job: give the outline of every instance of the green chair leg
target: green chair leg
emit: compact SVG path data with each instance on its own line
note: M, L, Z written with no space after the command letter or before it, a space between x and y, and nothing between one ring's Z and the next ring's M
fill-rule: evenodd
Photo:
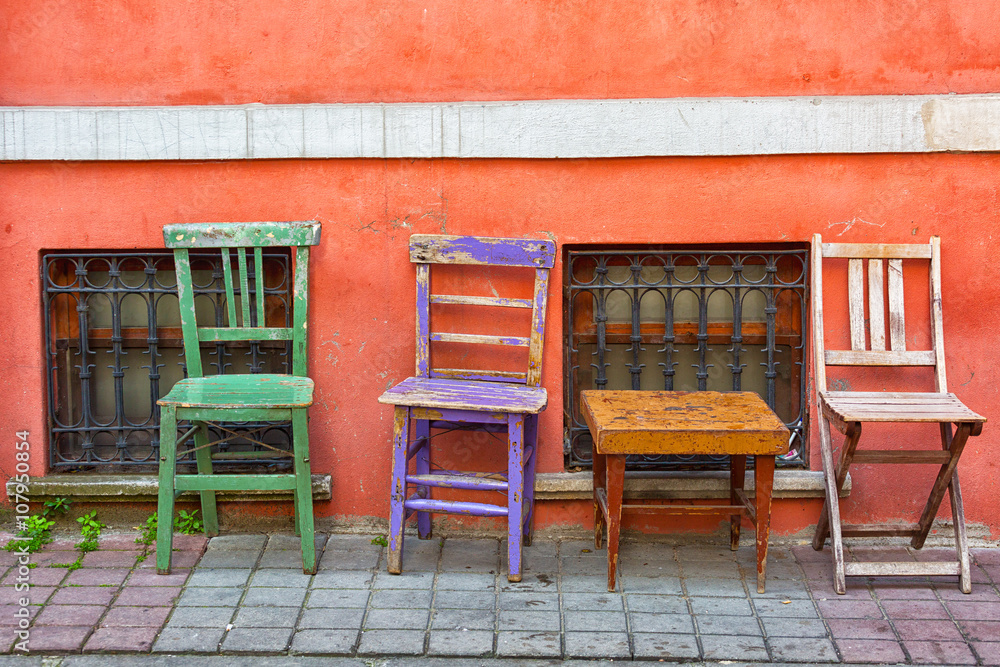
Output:
M200 422L198 431L194 436L196 461L199 475L213 475L213 469L210 449L204 446L208 444L207 424ZM214 490L200 491L200 496L204 529L206 536L215 536L219 534L219 528L216 501L216 494Z
M173 406L164 406L161 412L159 477L157 511L158 517L157 534L156 565L158 574L169 574L170 570L172 543L174 498L174 479L176 464L176 415Z
M314 526L312 503L311 474L309 459L308 424L307 415L305 409L292 409L293 455L295 478L295 510L302 547L303 573L308 574L316 574L316 562Z

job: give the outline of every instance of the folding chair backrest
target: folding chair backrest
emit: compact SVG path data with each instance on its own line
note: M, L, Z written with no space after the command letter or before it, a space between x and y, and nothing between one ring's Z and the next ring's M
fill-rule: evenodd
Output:
M410 258L417 266L416 376L518 383L536 387L540 384L541 365L549 271L554 265L555 245L553 241L434 235L412 235L410 242ZM430 290L430 263L534 268L533 298L529 299L443 294L432 294ZM527 336L486 335L472 333L447 333L432 331L430 325L432 304L447 304L501 308L531 309L531 326ZM433 368L431 364L430 342L443 342L528 347L527 372L446 368Z
M813 236L812 249L813 330L816 365L817 388L826 392L826 366L881 366L886 367L919 366L934 367L936 392L947 392L943 340L941 293L940 239L932 236L929 244L864 244L824 243L819 234ZM851 346L850 350L825 350L823 315L823 259L847 258L848 278L847 288ZM907 350L904 309L903 264L914 260L928 266L930 299L930 350Z
M320 242L320 223L309 221L299 222L216 223L179 224L167 225L163 230L165 245L174 251L178 293L186 365L189 377L203 377L200 342L261 341L291 341L292 375L305 377L307 368L306 337L309 247ZM197 326L189 249L218 249L221 255L228 326ZM268 327L265 315L265 293L263 248L295 248L292 282L292 323L290 327Z

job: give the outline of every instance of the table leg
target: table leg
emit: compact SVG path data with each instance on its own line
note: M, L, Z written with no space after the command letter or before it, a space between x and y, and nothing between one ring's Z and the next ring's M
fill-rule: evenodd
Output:
M755 457L756 533L757 561L757 587L758 593L765 593L765 588L767 555L770 525L772 491L775 466L775 457L771 455L761 455Z
M592 456L594 507L594 533L595 549L601 549L604 545L604 534L606 523L600 502L598 500L598 490L601 489L607 490L606 460L606 456L598 453L594 450Z
M616 589L616 574L619 551L620 524L622 511L624 476L626 456L622 455L610 455L606 457L608 506L608 591L613 593Z
M742 501L737 494L737 490L744 490L746 467L746 455L730 455L730 505L741 505ZM740 531L743 513L731 514L731 551L737 551L739 546Z

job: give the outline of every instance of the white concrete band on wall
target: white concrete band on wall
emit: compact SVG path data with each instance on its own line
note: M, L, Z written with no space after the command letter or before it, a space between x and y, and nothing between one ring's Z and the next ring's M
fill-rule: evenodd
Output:
M1000 150L1000 95L951 95L943 96L857 96L514 101L496 102L130 107L0 107L3 131L0 161L43 160L229 160L299 158L604 158L642 156L698 156L846 153L897 153Z

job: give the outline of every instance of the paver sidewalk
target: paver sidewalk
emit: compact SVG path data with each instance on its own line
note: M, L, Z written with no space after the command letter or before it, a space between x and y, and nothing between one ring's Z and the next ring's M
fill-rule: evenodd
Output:
M142 560L133 535L110 536L72 572L52 565L72 562L77 556L70 543L57 541L31 557L29 646L33 654L79 653L305 655L368 657L407 656L708 661L963 664L1000 665L1000 549L975 549L973 595L960 594L956 582L945 579L879 580L848 578L848 595L838 596L832 591L830 555L805 546L771 545L766 595L756 594L752 541L736 553L705 537L674 545L646 540L622 544L618 593L605 591L605 552L584 541L538 541L525 552L525 581L515 584L506 582L505 545L496 539L407 540L402 576L385 573L385 550L365 535L318 536L319 570L315 576L302 575L298 539L289 535L228 535L212 538L175 536L174 575L156 576L152 553ZM4 573L0 588L0 637L4 652L15 653L21 595L15 588L19 574L15 555L0 551ZM880 549L876 553L887 558L951 558L947 550L916 551Z

